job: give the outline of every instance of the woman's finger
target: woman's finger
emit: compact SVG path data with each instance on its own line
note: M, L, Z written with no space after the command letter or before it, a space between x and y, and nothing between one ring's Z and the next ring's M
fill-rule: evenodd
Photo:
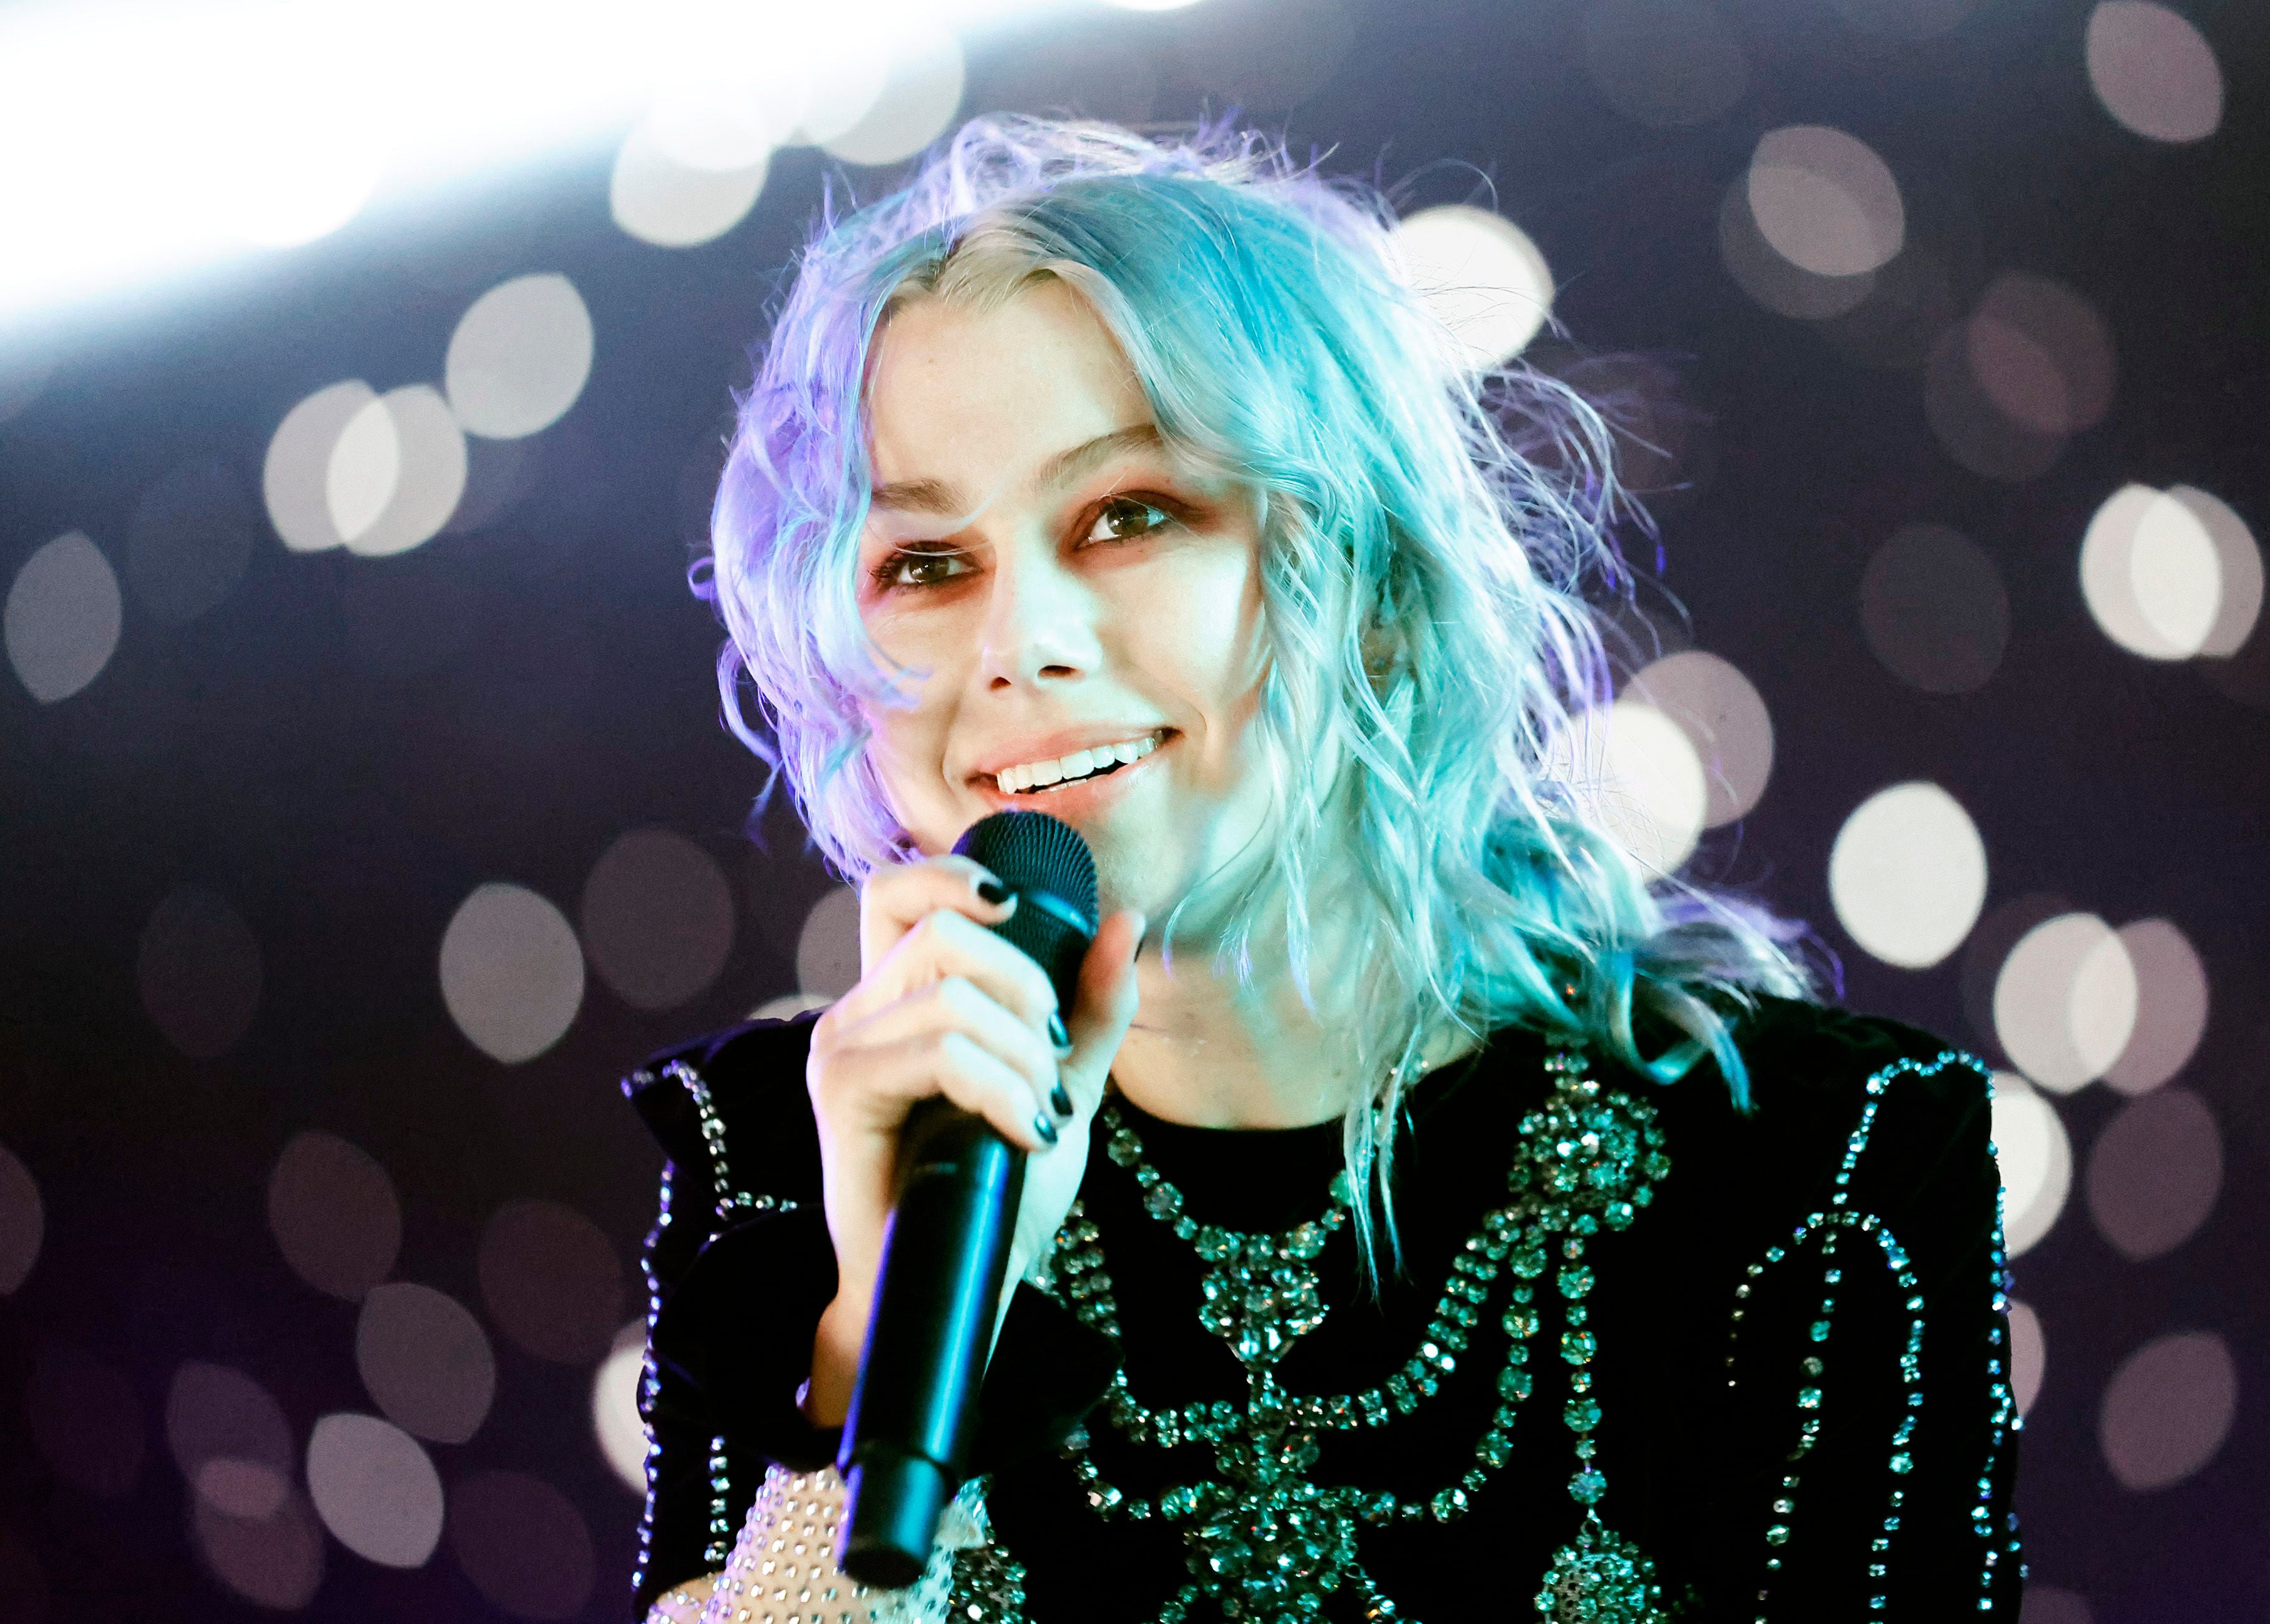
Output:
M1045 1153L1056 1141L1055 1118L1039 1101L1027 1079L961 1032L951 1030L922 1034L876 1046L846 1049L835 1057L834 1069L848 1096L874 1103L890 1102L899 1121L918 1101L938 1094L963 1109L981 1116L1013 1143L1032 1153Z
M1018 1072L1027 1081L1037 1102L1049 1102L1059 1086L1057 1059L1050 1043L1033 1026L1004 1007L968 978L954 974L917 988L853 1025L844 1034L843 1042L862 1048L880 1047L922 1036L958 1031Z
M1013 913L1014 898L983 865L961 855L948 855L877 869L860 891L860 943L863 976L872 969L920 920L942 908L952 908L983 924L995 924Z

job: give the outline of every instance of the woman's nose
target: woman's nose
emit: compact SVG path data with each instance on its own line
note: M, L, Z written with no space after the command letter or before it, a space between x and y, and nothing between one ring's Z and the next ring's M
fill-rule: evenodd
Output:
M1057 558L1054 546L1043 539L998 549L982 635L981 667L990 683L1013 686L1069 679L1093 671L1100 648L1097 601L1083 582Z

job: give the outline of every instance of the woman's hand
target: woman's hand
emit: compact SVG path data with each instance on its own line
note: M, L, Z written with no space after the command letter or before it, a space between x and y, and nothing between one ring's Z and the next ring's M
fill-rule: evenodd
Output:
M838 1264L837 1295L821 1317L805 1411L821 1425L839 1425L846 1413L864 1340L894 1191L900 1129L917 1101L940 1094L1031 1153L1010 1262L1012 1281L1050 1244L1084 1174L1090 1121L1138 1001L1132 962L1146 924L1140 914L1122 912L1103 922L1083 964L1074 1008L1060 1013L1050 980L1032 959L987 928L1010 917L1015 901L990 901L978 887L993 878L972 859L952 855L876 871L861 894L862 981L819 1017L812 1035L806 1079L819 1129L826 1214ZM1057 1020L1071 1042L1060 1049L1050 1034Z

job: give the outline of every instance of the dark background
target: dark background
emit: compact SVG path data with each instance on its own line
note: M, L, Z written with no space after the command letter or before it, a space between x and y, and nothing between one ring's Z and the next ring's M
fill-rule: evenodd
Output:
M288 553L260 519L248 569L223 602L181 625L127 607L115 656L85 691L48 706L0 681L0 1142L38 1182L46 1233L36 1265L0 1313L0 1615L239 1620L263 1613L211 1574L163 1420L176 1369L198 1360L247 1372L278 1401L299 1452L319 1416L375 1408L356 1368L356 1305L315 1291L286 1265L265 1214L272 1169L295 1134L322 1129L367 1152L399 1190L403 1238L390 1272L495 1316L476 1259L493 1213L527 1199L572 1208L611 1242L612 1286L566 1241L538 1260L627 1324L660 1162L615 1087L646 1052L792 992L805 913L834 885L778 805L765 852L742 835L760 769L717 725L712 619L685 586L733 388L835 161L803 148L779 154L754 212L721 241L674 253L629 240L608 218L606 151L491 182L414 220L366 220L250 275L141 296L41 334L53 374L0 432L0 567L75 530L118 561L144 493L182 463L211 458L238 478L255 518L266 442L293 404L335 380L429 381L464 307L506 276L564 271L594 314L597 365L574 410L537 440L523 492L493 522L389 560ZM2086 4L1993 0L1942 34L1888 40L1814 0L1723 0L1748 71L1739 100L1695 127L1652 127L1613 108L1587 69L1584 6L1554 0L1341 5L1216 0L1183 12L1065 19L974 43L963 111L1058 107L1170 120L1235 103L1334 168L1391 182L1406 205L1492 199L1546 254L1569 335L1531 353L1581 376L1583 354L1647 355L1680 456L1658 475L1662 582L1692 617L1687 636L1747 672L1774 717L1776 776L1753 814L1709 840L1696 867L1811 920L1842 957L1851 1005L1914 1020L2003 1063L1982 1005L2009 928L1923 972L1879 964L1839 930L1826 887L1829 846L1851 808L1887 783L1927 777L1952 791L1986 837L1989 912L2048 894L2113 921L2170 917L2199 950L2213 993L2205 1040L2181 1077L2220 1127L2222 1190L2203 1227L2165 1256L2133 1262L2099 1235L2081 1191L2091 1144L2125 1101L2096 1086L2057 1101L2076 1161L2074 1198L2015 1276L2045 1331L2048 1372L2024 1431L2020 1498L2040 1624L2270 1615L2266 1237L2264 797L2270 789L2270 633L2228 663L2144 661L2108 641L2081 599L2075 559L2096 505L2125 481L2200 486L2259 524L2270 511L2260 418L2270 397L2262 9L2187 3L2226 76L2222 129L2192 145L2142 140L2096 104L2081 57ZM620 833L655 826L690 839L729 879L736 928L721 975L674 1008L634 1008L594 974L565 1038L526 1064L500 1064L467 1042L443 1005L435 960L444 927L475 886L504 879L576 911L594 863ZM444 1486L486 1485L489 1515L573 1583L469 1576L457 1527L420 1568L376 1567L329 1539L309 1616L338 1620L623 1616L638 1502L593 1442L590 1353L543 1359L498 1336L496 1405L469 1442L429 1446ZM1864 362L1849 335L1762 309L1720 262L1717 209L1766 130L1835 124L1883 156L1949 270L1946 294ZM1922 362L1932 337L2009 268L2056 278L2096 306L2118 354L2112 409L2030 478L1991 478L1959 463L1925 419ZM1887 536L1918 520L1952 525L1985 550L2008 596L2008 650L1975 692L1921 693L1871 656L1858 612L1861 570ZM2237 1419L2212 1460L2174 1486L2133 1493L2110 1472L2098 1435L2106 1383L2140 1345L2173 1330L2216 1332L2238 1355ZM222 895L256 943L257 1005L222 1053L186 1056L145 1007L152 912L183 884Z

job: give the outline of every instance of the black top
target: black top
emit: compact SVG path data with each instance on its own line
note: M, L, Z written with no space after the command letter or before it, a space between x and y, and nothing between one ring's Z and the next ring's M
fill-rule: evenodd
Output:
M1226 1334L1253 1273L1199 1257L1213 1230L1286 1232L1331 1213L1341 1130L1213 1131L1166 1123L1116 1098L1095 1128L1087 1171L1047 1291L1020 1284L988 1374L977 1450L995 1543L964 1616L1088 1621L1288 1618L1312 1591L1325 1619L1507 1617L1803 1620L2016 1617L2022 1570L2011 1495L2018 1421L2007 1382L2007 1286L1984 1066L1914 1027L1770 999L1736 1027L1754 1097L1745 1115L1710 1064L1665 1086L1597 1059L1559 1072L1539 1036L1513 1028L1413 1086L1395 1176L1402 1266L1373 1295L1361 1276L1351 1226L1329 1218L1311 1265L1271 1253L1281 1299L1312 1269L1323 1318L1280 1354L1243 1367ZM722 1568L768 1461L807 1470L832 1461L837 1436L805 1422L794 1400L835 1276L805 1072L810 1019L749 1024L657 1057L624 1086L671 1159L647 1255L654 1313L642 1405L654 1437L634 1614L671 1583ZM1202 1324L1208 1278L1228 1316ZM1608 1605L1616 1575L1643 1600Z

